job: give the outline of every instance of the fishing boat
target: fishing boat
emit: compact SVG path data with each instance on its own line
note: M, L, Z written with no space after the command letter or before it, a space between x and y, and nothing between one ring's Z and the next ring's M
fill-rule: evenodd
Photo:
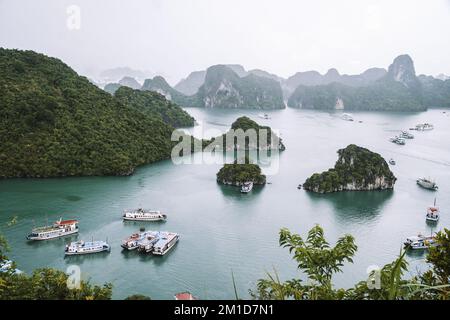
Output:
M408 237L404 243L405 247L405 248L410 249L416 250L423 249L427 249L431 247L437 246L437 243L434 235L428 236L424 236L420 234L416 236L414 236Z
M33 228L31 232L27 237L28 240L47 240L61 237L78 233L78 220L64 220L60 219L50 226L48 226Z
M249 181L250 182L244 182L241 187L241 193L250 193L248 192L252 191L253 187L253 182Z
M401 138L408 139L414 139L414 135L405 131L401 131L400 136Z
M344 113L343 115L342 113L341 119L347 121L354 121L353 117L349 114L348 113Z
M110 251L110 245L105 241L92 241L88 242L82 241L76 241L78 242L73 242L68 245L66 245L65 250L65 255L75 255L90 254L97 253L105 251Z
M429 221L433 222L437 222L439 221L440 213L439 207L436 206L436 198L434 201L434 205L427 208L426 220Z
M142 209L144 208L137 208L139 209L129 210L125 210L123 214L123 220L134 221L159 221L166 220L167 216L167 215L160 212L161 211Z
M10 260L4 260L0 262L0 273L6 273L19 274L23 273L22 271L18 269L13 267L13 262Z
M433 190L438 190L438 186L437 186L436 182L435 182L428 178L421 178L417 179L417 184L422 187L426 189Z
M174 295L175 300L199 300L189 292L182 292Z
M389 161L389 164L394 165L396 165L396 161L395 160L391 158Z
M390 139L390 142L400 145L405 145L406 143L405 139L398 136L395 137Z

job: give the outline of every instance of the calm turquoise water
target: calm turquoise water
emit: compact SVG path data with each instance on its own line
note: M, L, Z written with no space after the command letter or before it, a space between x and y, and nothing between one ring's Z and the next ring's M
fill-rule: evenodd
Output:
M327 237L332 243L345 233L354 235L359 248L353 264L349 264L333 279L337 286L349 287L366 277L366 269L371 265L382 265L393 260L399 252L402 242L407 236L431 231L424 218L426 208L436 197L442 213L441 219L434 231L450 226L450 118L440 110L411 114L353 112L356 122L347 122L340 119L339 114L291 109L270 112L271 120L258 119L259 112L187 109L205 128L226 131L238 116L247 115L280 131L287 148L280 156L278 173L267 176L270 184L247 195L240 194L237 189L218 185L214 178L220 164L174 165L169 160L141 167L131 177L105 177L34 180L0 180L0 228L9 241L11 248L10 257L16 261L20 269L30 273L34 268L48 266L64 270L71 264L79 265L84 277L96 283L110 282L114 283L114 298L120 299L135 293L148 294L154 299L172 299L174 293L187 290L204 299L212 298L221 299L234 297L231 274L233 270L240 295L247 298L249 289L254 287L256 280L275 268L283 280L300 275L288 252L278 246L278 232L283 226L303 235L315 224L323 226ZM352 143L362 145L398 162L392 169L398 179L394 192L351 192L327 195L310 194L295 188L310 175L333 166L337 158L336 150ZM64 258L64 246L71 238L29 243L24 238L34 225L42 225L62 217L80 219L80 233L77 239L108 239L112 246L111 254ZM163 257L146 256L133 252L122 252L120 245L122 239L141 228L173 231L181 234L181 240L171 252ZM169 217L166 223L124 223L121 219L121 210L141 206L167 211ZM416 137L405 146L397 146L387 141L389 137L420 122L432 122L435 126L435 131L415 133ZM437 179L440 189L437 193L416 187L415 179L421 175ZM412 273L425 267L423 254L408 255ZM6 225L15 215L19 222L11 227ZM278 171L273 164L266 172ZM199 135L200 126L194 134Z

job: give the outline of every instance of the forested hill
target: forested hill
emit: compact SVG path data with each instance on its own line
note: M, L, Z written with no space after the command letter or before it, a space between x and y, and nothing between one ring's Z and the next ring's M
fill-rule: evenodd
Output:
M158 117L148 114L126 104L90 83L88 79L80 76L60 60L30 51L11 50L0 48L0 137L0 177L42 177L88 175L121 175L130 174L136 166L168 158L173 144L170 140L173 127L165 123Z
M135 90L124 86L119 88L114 95L120 102L142 112L147 115L151 116L154 118L159 118L166 123L176 128L179 127L187 127L194 126L195 122L195 119L177 105L166 99L162 94L152 91L147 91Z

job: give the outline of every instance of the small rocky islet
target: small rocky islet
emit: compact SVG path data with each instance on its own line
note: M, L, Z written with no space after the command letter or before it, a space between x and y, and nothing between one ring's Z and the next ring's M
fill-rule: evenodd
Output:
M247 182L253 182L254 185L264 185L266 182L266 176L262 174L261 169L257 164L250 163L247 157L242 163L236 160L231 164L226 164L221 168L217 174L217 182L221 184L229 185L240 186Z
M338 150L338 159L334 167L322 173L315 173L304 182L303 187L305 190L318 193L327 193L343 191L364 191L393 189L396 179L384 158L380 155L365 148L352 144L345 148Z

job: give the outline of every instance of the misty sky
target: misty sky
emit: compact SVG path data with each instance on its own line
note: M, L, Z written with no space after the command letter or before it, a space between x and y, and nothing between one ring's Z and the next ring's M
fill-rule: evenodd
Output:
M92 76L104 69L125 66L163 75L172 85L191 71L204 69L211 65L221 63L240 63L247 69L258 68L286 77L298 71L317 70L323 73L333 66L343 73L359 73L372 66L387 67L396 55L407 53L415 60L416 72L435 75L441 73L450 74L450 0L389 0L318 0L312 1L290 0L116 0L0 0L0 47L30 49L60 58L82 74ZM67 25L69 16L67 9L71 4L80 7L80 29L70 29Z

